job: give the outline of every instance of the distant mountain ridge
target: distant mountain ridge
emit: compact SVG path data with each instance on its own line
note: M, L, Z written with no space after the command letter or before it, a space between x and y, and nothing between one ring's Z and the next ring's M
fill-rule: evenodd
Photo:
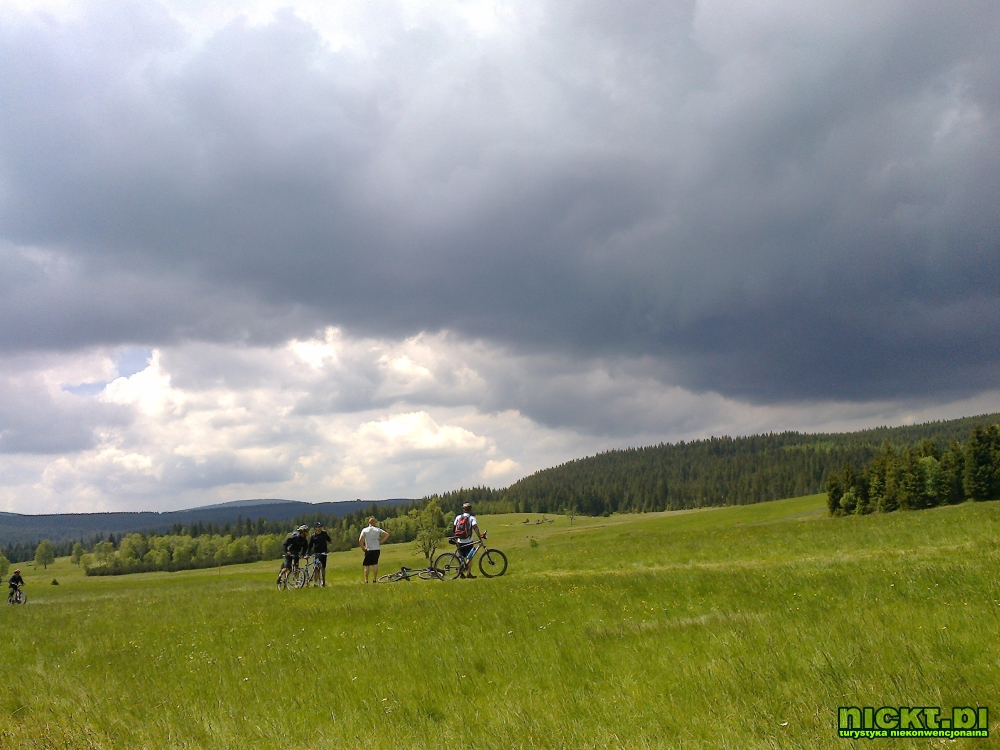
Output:
M258 506L263 505L275 505L298 502L290 500L277 498L271 499L252 499L231 501L204 506L199 506L184 510L191 511L197 511L221 508L241 508ZM350 503L355 501L346 501Z
M55 542L135 532L166 532L178 525L187 527L197 523L206 524L211 523L218 527L235 523L240 516L245 520L285 521L306 514L324 514L340 517L366 508L407 503L413 500L396 498L376 501L354 501L311 503L282 499L266 499L238 501L175 511L159 512L148 511L29 515L9 513L0 514L0 547L37 542L45 538Z

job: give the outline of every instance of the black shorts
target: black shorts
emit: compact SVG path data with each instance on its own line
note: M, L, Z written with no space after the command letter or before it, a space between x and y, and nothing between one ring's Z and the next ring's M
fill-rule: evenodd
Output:
M325 569L327 562L327 553L316 553L315 558L317 562L321 567Z
M457 553L462 557L468 559L470 554L475 546L474 542L459 544L457 548Z
M291 569L294 561L294 564L297 568L299 559L298 556L285 556L283 562L282 569Z
M379 560L380 553L380 549L376 550L366 550L363 563L364 567L370 566L377 565Z

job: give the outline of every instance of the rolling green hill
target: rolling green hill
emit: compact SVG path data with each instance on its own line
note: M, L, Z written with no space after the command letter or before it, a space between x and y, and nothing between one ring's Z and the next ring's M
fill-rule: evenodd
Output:
M493 545L507 551L511 569L503 579L362 585L359 552L332 554L328 588L281 592L273 589L274 562L199 571L89 579L64 559L45 571L27 568L28 605L2 609L5 657L0 666L0 746L24 748L448 748L825 748L845 746L836 734L837 706L990 706L1000 689L996 641L1000 571L1000 503L986 502L883 515L829 518L821 495L746 506L600 518L542 520L535 514L480 517ZM383 552L382 572L420 563L407 544ZM929 747L931 741L887 740L884 747ZM981 740L958 740L949 747L987 747Z
M442 495L444 505L457 507L466 499L477 503L481 507L499 510L557 513L569 507L592 516L610 512L651 511L752 503L824 491L827 477L845 464L864 465L886 443L903 448L927 437L944 448L953 440L965 440L974 425L1000 423L1000 413L953 420L890 428L884 427L849 433L813 434L790 432L735 438L724 437L639 448L614 450L539 471L504 489L473 488Z

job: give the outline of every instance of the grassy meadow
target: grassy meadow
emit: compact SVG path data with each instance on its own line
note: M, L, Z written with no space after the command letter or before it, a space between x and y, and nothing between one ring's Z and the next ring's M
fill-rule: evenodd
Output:
M279 592L273 587L277 562L196 571L88 579L64 558L45 571L24 565L29 604L3 608L0 748L605 748L828 748L855 743L836 737L836 706L991 706L991 723L1000 715L1000 502L862 517L829 519L821 495L749 506L655 514L538 521L535 514L479 517L493 545L509 554L509 572L503 579L361 585L360 552L331 554L327 588ZM422 564L410 544L385 547L380 573ZM924 747L942 740L874 740L879 747ZM991 739L947 742L954 747L989 746Z

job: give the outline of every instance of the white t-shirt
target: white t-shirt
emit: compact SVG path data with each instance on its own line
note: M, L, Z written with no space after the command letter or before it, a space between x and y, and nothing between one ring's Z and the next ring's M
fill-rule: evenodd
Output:
M478 525L475 515L469 514L469 535L465 538L461 538L457 541L461 544L470 543L473 541L473 533L472 528ZM465 514L463 513L456 516L452 526L453 529L460 518Z
M380 540L381 536L384 532L381 528L369 526L362 529L360 536L365 539L365 545L367 549L372 551L380 549Z

